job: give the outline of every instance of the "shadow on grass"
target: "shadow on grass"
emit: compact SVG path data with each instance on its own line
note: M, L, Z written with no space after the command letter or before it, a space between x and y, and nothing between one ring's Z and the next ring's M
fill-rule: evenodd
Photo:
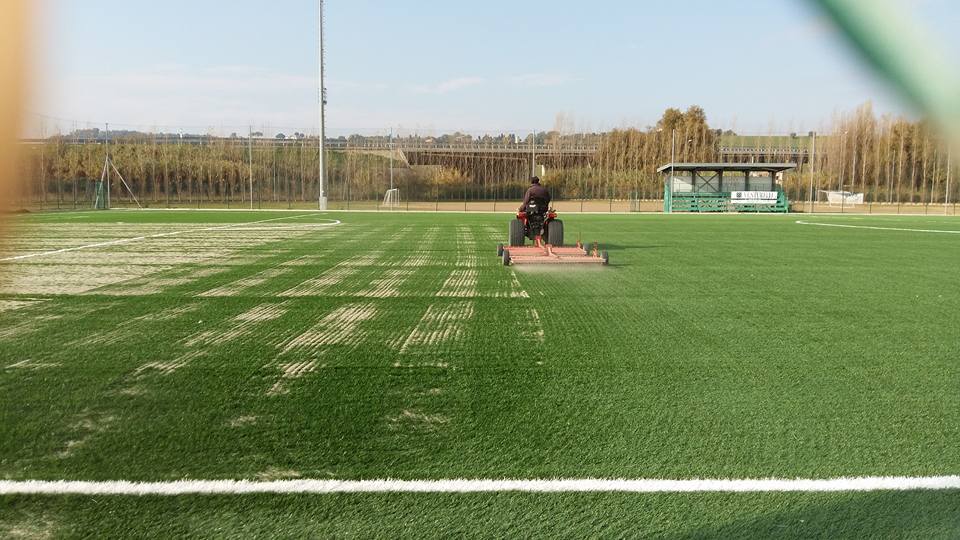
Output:
M642 245L620 244L599 242L600 248L603 250L613 251L638 250L661 249L670 248L675 246L661 245Z
M786 494L772 497L781 501L776 504L744 505L739 517L689 529L664 536L668 538L816 538L960 538L960 491L923 491L889 492L822 494Z
M62 536L135 536L310 537L314 536L442 538L453 537L584 537L725 538L957 538L960 534L960 493L955 491L855 493L642 494L594 493L534 494L515 493L459 494L253 495L233 496L127 497L0 497L0 531L45 531Z

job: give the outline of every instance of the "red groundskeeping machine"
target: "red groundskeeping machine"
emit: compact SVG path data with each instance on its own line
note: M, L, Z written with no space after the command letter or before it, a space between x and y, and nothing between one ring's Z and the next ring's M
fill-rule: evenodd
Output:
M600 250L599 246L595 243L591 246L578 241L574 246L563 247L564 235L563 222L557 218L557 214L555 210L537 202L531 202L527 208L518 212L515 219L511 220L509 230L509 246L498 244L498 254L502 259L504 265L519 264L596 264L607 265L609 261L608 252ZM533 246L525 246L526 238L533 242Z

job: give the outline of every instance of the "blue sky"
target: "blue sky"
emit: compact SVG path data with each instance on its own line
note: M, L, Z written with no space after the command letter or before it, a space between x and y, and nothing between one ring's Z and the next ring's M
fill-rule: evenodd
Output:
M333 133L396 130L495 132L554 128L596 129L651 125L668 106L702 105L712 125L748 133L789 132L823 128L833 116L870 99L881 112L911 113L853 57L828 21L803 0L733 0L613 1L522 0L446 1L327 0L328 125ZM38 90L31 111L66 120L48 123L72 129L72 121L111 122L112 126L223 132L244 131L247 124L266 132L316 131L317 13L316 0L163 0L46 0L45 18L38 25ZM960 4L954 0L911 0L909 8L953 57L960 53L960 38L950 30L960 26Z

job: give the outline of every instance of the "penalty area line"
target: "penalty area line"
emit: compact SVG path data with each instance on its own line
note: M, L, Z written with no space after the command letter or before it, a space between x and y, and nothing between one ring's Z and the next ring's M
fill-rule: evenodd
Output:
M232 480L186 480L162 482L96 481L42 481L38 480L0 481L0 495L109 495L134 496L281 494L394 493L497 493L506 492L551 493L575 492L580 493L607 492L630 493L695 493L710 492L733 493L768 492L850 492L928 490L960 490L960 475L919 477L843 477L823 479L690 479L679 480L657 479L451 479L429 480L313 480L309 479L266 481Z
M960 230L945 230L923 229L902 228L890 227L884 227L860 225L834 224L830 223L823 223L809 222L802 220L796 220L795 224L830 227L862 229L877 230L898 231L913 232L932 233L955 234L960 234Z
M201 232L230 229L246 230L241 227L280 220L294 219L313 216L313 214L301 214L294 216L286 216L249 222L236 223L219 226L181 230L114 240L42 252L32 253L4 258L0 258L0 262L6 262L71 252L101 247L120 245L151 239L175 236L188 233ZM330 223L314 224L308 225L329 226L341 225L341 220L327 219Z

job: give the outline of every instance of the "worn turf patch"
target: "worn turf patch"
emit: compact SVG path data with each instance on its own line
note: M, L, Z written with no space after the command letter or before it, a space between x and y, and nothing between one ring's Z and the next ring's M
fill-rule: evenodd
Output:
M565 216L568 236L600 241L613 263L608 268L503 268L494 251L505 235L508 215L367 213L117 212L68 215L38 214L15 218L4 259L141 236L133 241L0 262L0 479L55 480L485 479L628 478L632 479L910 477L960 474L960 291L950 281L960 263L959 236L919 231L957 229L954 220L930 217L817 217L817 222L857 227L809 226L789 216ZM227 499L188 497L182 502L119 498L106 507L67 497L8 497L0 515L0 530L83 535L100 522L106 535L139 513L157 517L136 525L154 535L248 531L274 524L281 500L324 515L322 532L457 535L469 527L543 535L555 531L538 523L564 522L574 535L739 536L950 535L956 531L955 494L898 494L691 495L332 495L327 499L262 495L240 513ZM159 517L188 507L193 524ZM316 533L310 521L296 521L291 535ZM405 522L405 508L427 508Z

